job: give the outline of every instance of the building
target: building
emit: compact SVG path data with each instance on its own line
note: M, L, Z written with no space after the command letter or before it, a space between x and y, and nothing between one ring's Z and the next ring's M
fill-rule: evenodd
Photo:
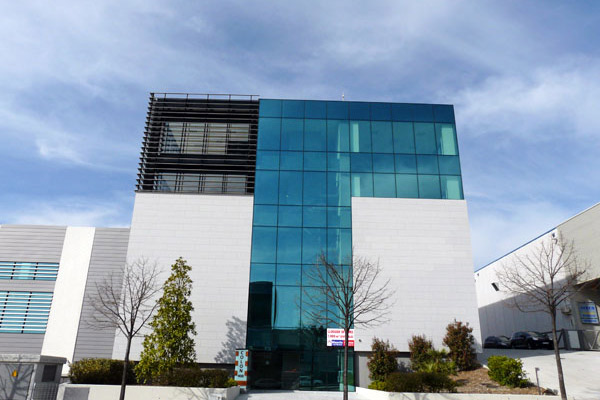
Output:
M547 313L524 313L512 308L507 307L504 301L511 296L503 290L502 283L497 279L496 272L510 264L516 255L523 257L536 254L538 247L542 242L557 238L573 242L575 251L582 264L589 263L588 272L581 281L581 290L562 306L557 314L557 329L563 330L560 340L561 346L572 349L600 349L600 325L598 317L598 308L600 304L600 249L597 245L600 241L600 203L599 203L567 220L522 246L479 269L475 273L476 286L482 337L504 335L509 336L516 331L534 331L547 332L551 330L551 319Z
M325 346L325 329L338 327L312 326L306 317L306 302L302 299L313 283L307 278L321 252L338 265L346 267L353 254L378 261L397 292L389 323L374 329L355 328L355 347L351 353L354 382L362 387L368 383L366 360L373 336L389 340L401 351L408 352L408 341L413 334L426 334L440 347L446 325L455 319L470 323L478 340L479 326L473 277L467 206L464 200L453 106L447 105L329 101L260 99L256 96L151 94L140 163L132 221L128 239L127 258L130 262L142 257L156 261L166 272L177 257L184 257L192 267L194 316L197 325L196 350L199 362L206 365L232 365L235 348L250 349L250 386L339 390L341 379L342 348ZM126 340L116 334L111 351L114 358L122 358ZM132 359L140 356L141 338L132 344Z

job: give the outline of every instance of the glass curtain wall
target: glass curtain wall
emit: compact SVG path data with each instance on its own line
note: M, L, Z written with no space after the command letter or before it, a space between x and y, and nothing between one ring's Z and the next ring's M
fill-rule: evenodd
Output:
M423 198L434 199L462 199L463 195L453 110L453 106L326 101L261 100L259 107L259 126L257 150L247 343L252 352L250 385L257 388L340 390L343 348L326 347L326 328L340 328L314 323L306 297L308 292L319 293L311 277L319 255L325 254L329 262L342 266L350 263L352 243L351 220L351 197Z

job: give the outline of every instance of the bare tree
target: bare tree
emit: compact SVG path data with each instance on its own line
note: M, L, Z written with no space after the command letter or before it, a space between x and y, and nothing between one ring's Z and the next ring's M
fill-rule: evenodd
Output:
M512 296L505 300L506 304L523 312L543 312L550 315L552 324L552 333L561 399L566 400L566 393L556 329L556 321L557 311L561 305L582 288L581 279L586 273L587 263L580 261L577 256L573 241L567 241L553 235L540 243L531 254L514 256L509 264L505 264L501 270L497 271L497 278L501 284Z
M343 376L344 400L348 400L348 357L349 331L354 326L376 326L387 321L387 314L392 305L391 299L395 292L389 287L390 279L383 281L381 276L382 270L378 262L372 262L364 258L354 256L348 265L338 265L328 261L325 255L321 253L317 264L307 276L317 288L312 290L304 289L304 296L309 307L306 311L307 316L314 321L327 326L337 326L341 325L345 332Z
M141 258L133 262L125 264L123 274L110 274L103 280L96 284L96 291L89 296L94 312L88 323L93 326L100 329L118 329L125 337L127 341L126 350L123 365L123 371L121 383L120 400L124 400L125 396L127 372L132 339L136 337L151 317L158 304L155 299L155 295L160 291L161 287L158 282L159 270L156 263L149 263L147 259Z

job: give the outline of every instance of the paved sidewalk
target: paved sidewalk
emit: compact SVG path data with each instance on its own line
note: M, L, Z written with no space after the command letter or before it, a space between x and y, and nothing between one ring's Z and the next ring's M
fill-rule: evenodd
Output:
M560 351L567 395L575 400L600 400L600 352L594 351ZM486 364L487 358L492 355L505 355L512 358L520 358L523 362L524 368L530 380L535 383L536 378L535 367L539 368L538 374L540 382L540 386L558 390L558 380L553 350L521 350L513 349L509 350L491 349L485 349L483 354L479 356L480 361Z

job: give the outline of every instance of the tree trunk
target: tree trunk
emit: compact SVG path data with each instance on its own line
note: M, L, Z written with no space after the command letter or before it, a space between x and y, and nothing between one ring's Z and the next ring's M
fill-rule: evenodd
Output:
M128 335L125 357L123 363L123 370L121 384L120 394L119 398L120 400L124 400L125 399L125 395L127 380L127 373L129 362L130 346L131 348L132 337Z
M557 340L556 323L556 312L554 309L551 314L552 320L552 330L554 350L558 376L561 400L567 400L566 390L565 386L561 359L560 358L559 344Z
M348 344L349 332L348 324L346 321L344 348L344 354L343 377L343 400L348 400L348 376L347 378L348 372L348 348L349 342Z

